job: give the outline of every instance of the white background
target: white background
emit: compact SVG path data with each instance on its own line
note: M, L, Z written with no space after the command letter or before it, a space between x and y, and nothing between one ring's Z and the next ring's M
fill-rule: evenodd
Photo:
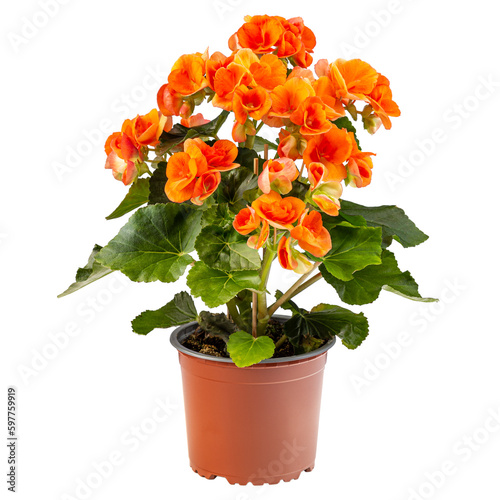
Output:
M7 2L1 20L2 85L1 98L2 175L0 201L2 409L8 384L18 387L18 498L25 500L83 498L82 480L93 483L88 499L197 498L220 500L330 498L387 500L499 498L500 422L493 425L492 413L500 420L498 297L498 137L500 84L498 19L491 0L464 2L416 0L274 2L237 0L173 2L146 0L140 2L59 0L48 18L41 8L42 1ZM178 353L169 345L169 331L156 331L145 337L132 334L129 321L144 309L161 307L186 285L183 280L173 285L130 283L114 274L61 301L55 298L72 280L77 267L84 264L94 243L106 244L125 222L104 220L127 192L104 168L103 139L126 119L156 106L156 93L178 55L206 49L228 52L227 39L242 24L244 14L302 16L319 39L314 58L360 57L388 76L402 113L391 131L380 130L373 138L361 133L364 149L377 153L372 185L362 190L347 189L343 197L369 205L398 204L431 237L424 245L406 251L394 244L401 268L410 270L426 296L441 297L440 305L418 304L384 292L378 302L361 308L370 319L370 337L354 353L338 345L329 353L325 379L316 470L296 481L271 487L231 486L222 478L210 482L194 474L188 466ZM302 307L339 300L331 288L321 284L300 298ZM95 466L111 456L122 458L104 480L95 475ZM151 419L163 415L156 398L177 407L163 423ZM141 443L130 438L135 425L147 430ZM3 444L0 460L6 472L6 449ZM448 475L435 474L447 462ZM68 170L56 175L57 165L67 165ZM71 160L69 150L84 152ZM2 498L7 485L2 471ZM272 283L283 288L280 275Z

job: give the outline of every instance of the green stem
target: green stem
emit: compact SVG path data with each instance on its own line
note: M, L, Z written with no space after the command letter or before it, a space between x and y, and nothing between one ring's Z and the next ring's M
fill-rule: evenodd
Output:
M253 149L254 144L255 140L255 135L248 135L245 143L245 147L249 149Z
M240 328L243 329L243 322L241 317L236 306L236 303L234 298L233 298L226 304L230 315L235 324Z
M270 316L267 310L267 284L272 264L277 252L275 249L269 247L264 250L263 260L260 277L261 281L258 292L258 311L257 318L258 316L257 334L258 336L266 334L265 333Z
M297 295L307 288L315 283L321 279L322 277L321 273L319 272L296 289L293 293L289 298L290 299Z
M264 124L263 120L256 128L256 134L260 131Z
M276 343L275 345L275 349L277 349L285 342L287 338L286 334L283 334L280 338Z
M305 274L298 280L283 294L281 298L276 301L268 310L268 315L270 316L283 304L288 301L291 297L295 295L297 291L310 275L322 262L317 262L309 272Z

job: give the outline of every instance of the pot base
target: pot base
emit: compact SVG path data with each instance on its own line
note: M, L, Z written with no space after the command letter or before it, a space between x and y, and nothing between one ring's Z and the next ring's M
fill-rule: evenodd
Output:
M252 477L243 479L235 476L220 476L223 477L232 485L238 484L243 485L250 483L255 486L261 486L267 484L271 485L280 483L280 481L287 482L298 479L302 472L311 472L314 467L314 463L310 467L289 473L273 477L260 477L262 478ZM219 476L217 475L211 472L191 465L192 470L200 476L210 480L214 479Z

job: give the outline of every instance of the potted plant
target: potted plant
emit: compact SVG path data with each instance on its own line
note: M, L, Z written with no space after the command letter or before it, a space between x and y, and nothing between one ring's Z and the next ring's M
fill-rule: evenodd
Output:
M158 310L145 311L132 321L133 331L144 336L156 328L176 327L170 342L179 350L183 379L191 467L204 477L225 476L230 483L273 483L294 478L314 466L323 371L328 350L338 337L346 348L356 349L368 335L368 322L364 315L330 303L330 298L307 311L295 302L295 297L323 278L345 304L366 304L374 301L383 289L414 300L424 300L408 271L401 271L389 247L395 239L403 248L417 245L428 239L397 206L368 207L341 199L343 187L364 188L371 183L374 153L361 150L353 121L358 121L372 135L382 124L386 130L400 111L393 99L388 79L362 60L319 60L311 70L315 36L299 17L250 16L229 40L230 55L201 53L183 55L175 62L167 82L158 91L158 109L125 121L120 131L110 135L105 145L107 169L130 190L109 220L136 210L116 236L104 248L96 244L86 265L78 270L75 282L60 296L67 295L117 270L136 282L174 282L187 272L188 292L183 291ZM298 277L289 289L268 290L268 278L275 263ZM205 102L221 111L210 121L194 111ZM231 140L219 137L228 117L232 123ZM264 126L275 132L276 140L267 140L258 134ZM210 310L198 312L192 297L200 297ZM287 316L275 315L280 308L289 312ZM213 310L226 305L227 313Z

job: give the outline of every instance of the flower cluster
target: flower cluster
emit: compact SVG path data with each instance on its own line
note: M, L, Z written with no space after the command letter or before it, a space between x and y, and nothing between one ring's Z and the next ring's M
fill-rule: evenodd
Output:
M258 250L272 241L282 267L301 273L309 272L313 265L308 255L323 257L331 248L330 234L323 226L322 214L338 216L343 186L364 187L371 183L374 153L361 151L348 114L356 121L360 115L364 128L374 134L380 126L391 129L391 117L399 116L400 111L393 99L388 79L361 59L333 61L319 60L311 70L316 37L300 18L285 19L280 16L246 16L245 22L229 39L230 54L202 52L183 55L175 62L165 84L159 89L157 100L159 109L125 122L121 131L111 135L106 144L106 168L112 169L114 177L127 185L148 171L148 154L172 128L174 116L181 117L180 125L189 128L203 127L208 122L201 113L194 114L195 108L206 101L234 116L231 140L220 140L215 134L210 144L202 134L187 139L166 157L164 152L152 162L167 161L165 193L171 202L201 205L215 193L222 179L221 173L239 167L237 145L252 148L258 132L264 125L277 129L276 156L266 160L258 176L258 192L234 218L233 227L239 234L248 235L248 245ZM289 196L296 180L306 187L306 195ZM306 254L296 250L297 244ZM270 227L275 229L270 239Z

